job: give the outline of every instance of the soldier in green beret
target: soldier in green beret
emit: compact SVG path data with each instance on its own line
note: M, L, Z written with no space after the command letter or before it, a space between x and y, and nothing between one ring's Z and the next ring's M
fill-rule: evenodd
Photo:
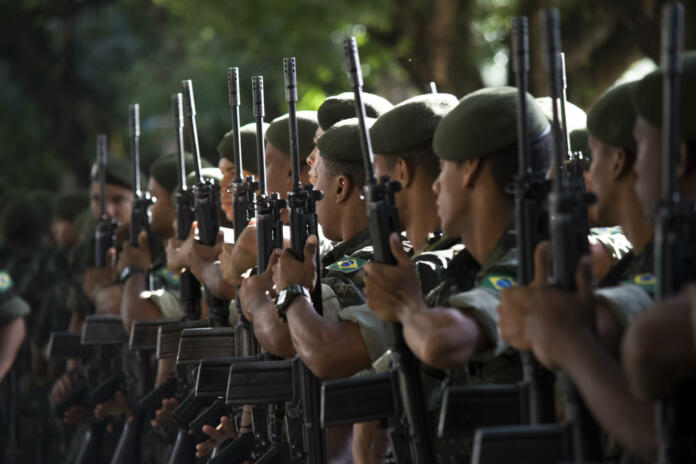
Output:
M382 324L364 305L362 290L364 274L363 267L372 255L364 204L361 194L365 179L360 147L359 129L356 117L337 122L319 138L318 145L320 160L315 166L317 177L316 188L324 192L324 198L317 203L318 220L327 239L340 242L321 259L322 273L323 317L317 314L309 298L295 298L284 304L282 300L292 285L301 285L307 293L315 284L309 276L315 275L314 253L319 245L316 235L308 238L304 253L305 258L303 263L292 256L288 249L275 251L266 272L243 280L239 294L244 315L252 322L257 340L269 353L288 358L299 355L310 370L323 379L346 377L370 368L373 361L385 351ZM347 427L328 430L327 448L331 456L345 449ZM281 294L277 304L267 296L274 286Z
M227 220L232 224L234 217L234 207L232 193L226 190L232 183L236 175L234 163L233 143L234 143L233 131L228 131L216 148L220 156L218 167L222 173L220 194L221 208L225 213ZM256 146L256 127L254 121L240 127L241 150L243 171L241 175L244 178L258 174ZM264 122L264 137L269 124Z
M696 337L696 315L694 311L694 285L692 281L677 295L664 299L644 313L630 326L623 343L623 360L633 392L643 399L655 400L671 393L677 384L696 375L696 353L694 349ZM634 106L638 115L634 128L637 150L636 171L637 175L636 190L647 216L654 218L662 184L662 153L661 140L663 127L662 116L662 70L657 70L639 81L633 93ZM696 197L696 112L696 49L683 53L683 72L681 76L681 87L678 135L679 153L676 161L675 186L682 199L692 202ZM664 343L667 336L670 343Z
M624 256L599 283L590 302L583 302L576 294L565 294L553 288L540 288L539 283L544 281L544 271L540 270L539 282L528 287L503 290L499 310L501 335L510 345L523 350L533 349L536 355L550 367L562 369L570 375L590 409L611 438L635 451L644 447L643 457L651 446L643 440L652 435L651 405L640 402L628 394L628 385L619 362L619 342L626 328L636 316L650 305L655 283L653 272L652 228L644 214L635 190L635 174L636 147L633 131L636 115L631 99L635 83L626 83L610 88L593 106L588 115L589 146L592 151L592 163L586 175L598 200L591 207L600 225L620 225L633 246L634 251ZM605 459L619 461L623 452L613 440L606 440ZM559 343L572 346L572 350L558 350ZM527 327L534 327L534 336L527 332ZM636 426L648 427L636 434ZM597 336L581 336L595 331ZM540 250L549 251L544 245Z
M316 147L317 142L320 136L338 121L355 117L355 102L353 92L345 92L337 95L326 98L319 107L317 111L317 118L319 125L314 135L314 141L315 147L308 157L306 162L310 169L309 178L312 184L316 184L316 179L312 172L312 168L319 159L319 153ZM394 106L389 101L377 95L365 92L363 95L363 101L367 117L372 118L377 118Z
M498 333L496 308L500 290L514 283L517 267L516 239L514 233L514 199L505 188L517 173L516 89L508 87L481 89L466 96L442 118L435 131L432 148L440 160L440 172L433 186L437 199L437 210L445 235L460 237L465 248L454 256L439 285L424 295L410 257L400 249L398 238L394 233L389 241L398 265L392 266L370 263L367 267L365 294L369 308L383 319L403 324L405 339L412 352L428 366L449 372L447 382L472 384L513 383L521 378L519 358L501 339ZM532 97L527 95L527 117L533 169L546 172L550 161L550 127L543 113ZM469 451L465 443L454 448L439 446L440 456L454 455L453 459L467 459ZM436 392L443 373L437 377L426 376L425 384L430 393ZM433 396L431 405L438 401Z

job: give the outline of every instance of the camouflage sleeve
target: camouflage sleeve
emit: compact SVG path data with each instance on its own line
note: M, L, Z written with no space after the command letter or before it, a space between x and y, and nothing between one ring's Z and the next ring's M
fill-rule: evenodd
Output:
M364 303L363 305L351 306L343 308L338 312L338 319L341 321L347 321L357 324L369 353L372 362L379 358L387 349L385 342L385 323L375 315Z
M599 304L605 304L611 311L623 331L638 315L653 304L652 298L644 289L637 285L627 283L617 286L598 289L594 292Z
M149 293L148 299L154 303L160 310L162 318L179 318L183 316L184 311L177 291L169 289L161 289Z
M332 250L335 244L326 238L320 225L318 225L318 234L319 254L320 262L323 257Z
M507 346L500 336L498 329L498 320L497 307L499 303L499 292L490 288L478 287L466 292L455 294L448 298L448 306L461 310L466 315L470 317L476 321L483 332L484 337L489 341L488 348L482 352L475 355L471 360L483 361L490 360L504 352Z

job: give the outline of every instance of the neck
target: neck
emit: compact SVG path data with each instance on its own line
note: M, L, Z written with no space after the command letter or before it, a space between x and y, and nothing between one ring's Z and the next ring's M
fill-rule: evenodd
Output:
M467 213L468 221L461 235L462 242L476 261L481 265L485 263L505 232L510 228L514 220L514 208L510 200L499 194L492 197L487 201L472 202L472 208Z
M440 227L440 221L437 214L436 201L436 196L431 188L419 188L411 190L413 193L408 197L407 202L408 207L404 209L404 213L402 219L407 237L415 250L420 249L426 241L428 234L434 231Z
M629 185L621 191L623 192L614 204L621 205L618 209L616 216L618 220L616 222L622 229L624 234L633 247L634 253L638 254L642 252L644 247L653 236L653 228L644 214L634 189L633 185Z
M359 196L354 196L349 199L343 207L343 211L341 213L341 221L340 226L342 241L346 241L362 230L367 226L367 219L364 201L359 198Z

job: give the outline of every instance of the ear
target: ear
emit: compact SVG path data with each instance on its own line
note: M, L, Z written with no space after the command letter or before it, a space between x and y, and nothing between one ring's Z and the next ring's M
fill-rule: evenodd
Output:
M625 149L621 148L617 148L613 150L612 157L612 162L611 169L612 179L617 180L621 178L632 171L633 167L631 163L629 163L629 156Z
M336 196L336 204L340 204L346 202L350 198L353 187L352 181L345 175L341 174L336 177L334 185Z
M413 177L413 173L409 164L402 158L398 158L396 162L394 170L395 178L394 180L399 180L403 188L407 187L412 183Z
M480 158L475 158L463 162L459 164L459 168L461 176L461 187L466 189L467 188L473 188L480 173L482 169L483 165Z

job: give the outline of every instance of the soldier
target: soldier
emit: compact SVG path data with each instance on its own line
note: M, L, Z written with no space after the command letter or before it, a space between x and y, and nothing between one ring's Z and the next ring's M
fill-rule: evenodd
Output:
M626 447L647 458L654 456L655 446L651 405L639 402L628 394L628 385L618 360L620 340L626 328L637 315L650 305L655 281L653 274L652 229L644 213L635 189L636 144L632 134L636 116L631 100L635 82L612 87L595 103L588 116L589 145L592 152L592 162L587 176L598 199L592 208L599 225L620 225L633 246L633 250L614 266L600 283L601 288L592 294L584 274L579 276L582 286L577 294L567 293L547 286L548 270L544 263L548 258L548 244L541 245L538 251L535 283L526 288L520 287L503 290L499 309L501 334L506 341L518 349L533 350L543 364L550 368L560 368L567 372L579 389L591 411L608 433ZM605 449L606 459L620 459L621 450L611 443Z
M487 383L507 383L519 380L521 373L518 356L508 348L498 335L496 308L500 289L513 283L516 270L515 236L512 231L514 215L514 199L505 189L517 171L516 134L516 88L500 87L479 90L464 97L440 122L434 134L433 148L440 161L440 173L433 186L437 199L437 209L444 234L460 238L465 248L454 257L443 277L442 282L424 297L417 275L409 256L400 249L398 237L393 233L390 242L397 266L368 263L365 291L368 307L384 320L402 322L405 339L412 352L424 363L437 369L450 371L450 382ZM532 97L528 95L528 122L532 162L535 170L548 170L550 146L549 125L543 113ZM457 453L459 459L465 459L469 451L440 449L439 454ZM435 378L430 383L439 383Z
M681 294L665 299L640 316L627 332L623 345L623 356L632 389L640 398L657 399L671 392L677 383L696 374L696 320L693 285L685 287ZM650 74L640 81L634 92L634 103L638 116L634 129L638 150L636 166L637 179L636 189L647 217L653 217L657 207L662 180L661 158L665 156L661 148L662 73L658 70ZM676 168L676 187L681 197L690 202L696 197L696 173L694 160L696 156L696 139L694 105L696 101L696 51L684 52L683 73L681 79L681 91L678 136L680 142ZM663 343L667 335L670 343Z

